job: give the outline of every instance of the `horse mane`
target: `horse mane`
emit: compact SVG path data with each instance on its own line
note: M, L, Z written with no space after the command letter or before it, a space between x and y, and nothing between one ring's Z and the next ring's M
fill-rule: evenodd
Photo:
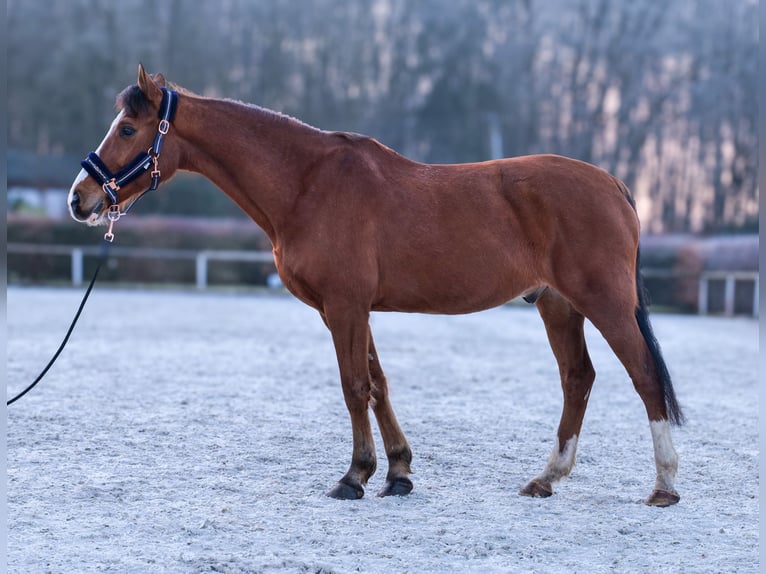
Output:
M300 119L283 112L264 107L259 105L235 99L227 98L220 99L220 101L236 105L256 113L264 117L267 117L280 123L303 128L313 131L326 133L326 131L311 125L305 122Z
M116 96L115 107L115 111L124 111L128 117L135 117L149 111L150 107L149 101L138 85L130 85L123 90ZM273 118L279 121L286 123L316 130L316 128L294 117L287 114L259 106L254 104L232 99L225 98L220 100L225 102L232 103ZM201 97L191 91L176 85L169 85L168 87L179 92L181 94L186 94Z
M239 100L225 98L218 101L237 105L262 116L268 117L278 122L310 131L328 134L354 144L371 143L388 153L399 154L373 138L365 135L352 132L322 130L288 114ZM150 110L149 100L137 85L131 85L122 90L116 98L115 105L116 111L124 111L126 116L134 118ZM199 97L204 97L180 86L170 83L167 87L180 93Z

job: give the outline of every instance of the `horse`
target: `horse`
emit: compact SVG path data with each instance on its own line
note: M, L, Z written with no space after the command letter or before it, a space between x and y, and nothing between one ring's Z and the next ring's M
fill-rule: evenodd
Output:
M558 366L563 394L563 409L551 453L542 471L521 488L520 495L544 498L553 495L553 484L570 473L595 374L583 335L585 317L599 330L625 368L646 409L654 448L656 482L645 504L664 508L681 500L675 486L679 459L671 438L671 427L685 422L664 359L651 326L639 266L639 223L634 199L625 184L605 170L577 160L555 155L534 155L463 164L426 164L407 159L369 136L317 129L287 115L234 100L204 97L167 83L162 74L149 75L139 64L137 83L124 89L116 98L117 115L103 140L70 187L67 201L72 218L92 226L113 223L144 193L151 176L152 189L181 170L200 173L231 198L269 236L279 277L293 296L318 311L332 338L352 432L352 455L348 470L326 494L337 499L360 499L378 464L368 411L376 417L389 464L381 496L410 494L412 451L396 417L369 323L372 311L443 314L465 314L495 307L521 296L537 307ZM127 164L116 177L112 172Z

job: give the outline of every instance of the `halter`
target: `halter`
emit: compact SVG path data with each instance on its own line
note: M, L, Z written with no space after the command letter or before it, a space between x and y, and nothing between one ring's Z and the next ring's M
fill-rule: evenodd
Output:
M110 202L108 217L112 223L127 212L133 204L145 194L158 188L161 176L158 162L164 138L167 134L175 115L178 101L177 91L162 89L163 96L158 115L160 119L153 145L145 152L139 153L131 162L116 173L112 173L96 152L90 152L81 164L85 171L99 183ZM135 201L128 205L124 212L120 212L117 192L124 186L138 178L152 167L150 187L138 196ZM107 234L107 238L110 242L112 235L110 224L110 230Z
M39 383L56 361L64 349L74 329L92 290L102 265L107 261L110 245L114 238L112 231L114 223L129 210L131 206L147 192L158 189L161 174L157 165L164 137L168 132L174 117L178 101L178 92L162 88L163 96L159 113L160 120L154 142L149 150L138 155L132 162L115 174L110 171L95 152L91 152L81 164L88 174L101 184L103 190L111 202L108 213L109 229L105 235L96 269L73 320L61 344L47 365L33 382L21 392L6 402L8 406L21 398ZM129 205L124 212L120 212L117 193L122 186L133 181L151 166L153 166L151 186Z

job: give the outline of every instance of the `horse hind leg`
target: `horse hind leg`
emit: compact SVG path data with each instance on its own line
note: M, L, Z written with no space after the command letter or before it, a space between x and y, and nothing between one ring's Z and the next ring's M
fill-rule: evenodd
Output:
M407 495L412 491L413 485L409 477L411 470L412 452L405 436L399 425L390 402L386 378L382 370L371 333L369 339L369 362L373 411L375 415L383 440L388 461L388 471L384 487L379 491L378 496Z
M652 506L669 506L678 502L680 497L675 488L678 463L678 456L673 446L670 430L670 423L683 424L683 415L675 397L671 381L657 342L652 332L640 283L614 278L612 282L599 291L602 297L593 300L588 307L583 307L585 314L602 334L626 369L636 390L643 402L649 419L657 473L654 490L645 503Z
M564 405L553 450L543 471L518 492L523 496L542 497L552 496L553 491L552 484L569 474L574 465L578 438L595 374L586 346L583 327L584 318L567 300L554 290L549 288L537 299L537 306L545 325L551 348L558 363L564 399Z

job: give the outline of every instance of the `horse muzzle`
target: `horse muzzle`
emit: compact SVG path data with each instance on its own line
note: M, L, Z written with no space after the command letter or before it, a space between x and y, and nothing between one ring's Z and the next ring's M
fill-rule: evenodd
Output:
M70 214L74 220L83 223L90 225L97 225L102 222L104 213L103 214L105 201L101 199L90 208L85 208L83 202L82 195L77 189L73 189L69 195L68 205Z

